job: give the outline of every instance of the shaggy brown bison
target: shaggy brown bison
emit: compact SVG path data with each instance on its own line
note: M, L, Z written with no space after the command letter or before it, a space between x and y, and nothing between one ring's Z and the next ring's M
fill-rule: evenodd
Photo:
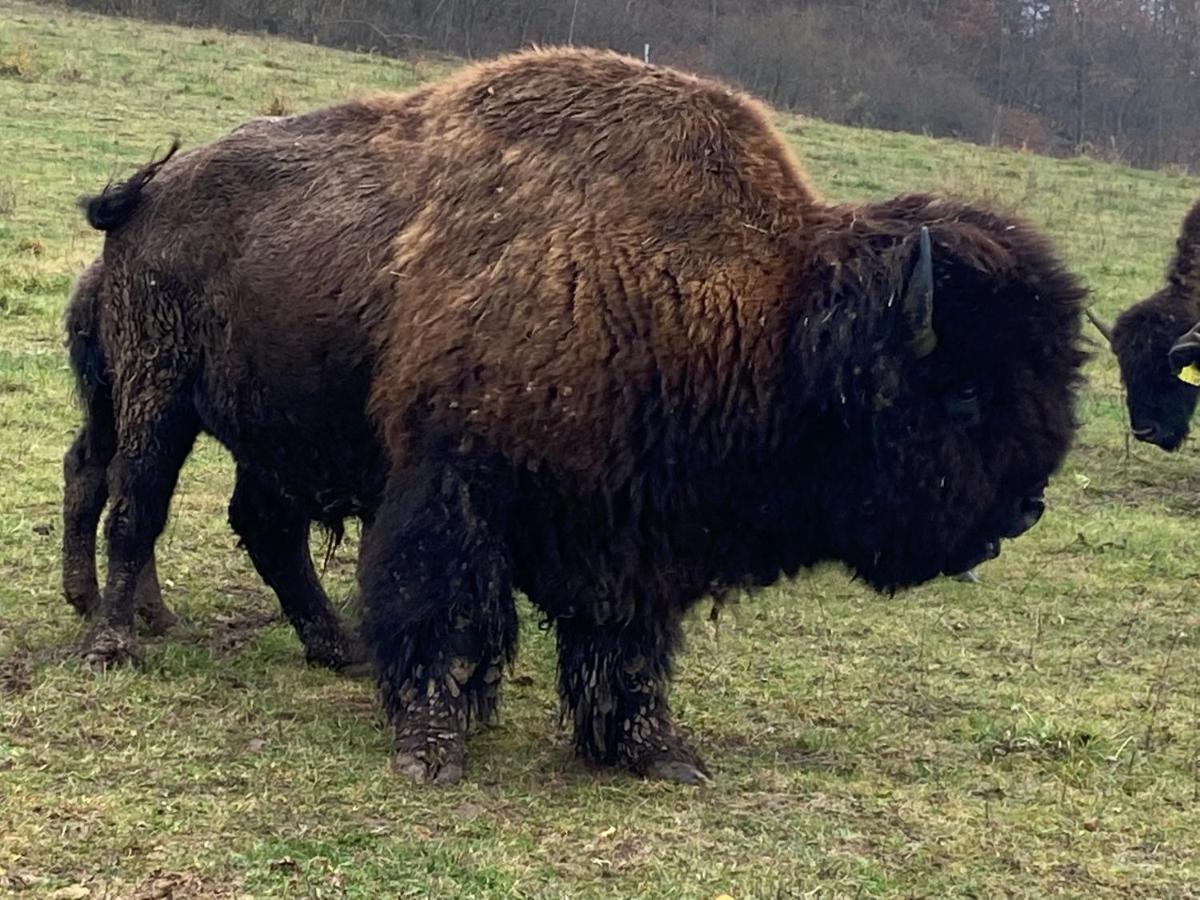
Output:
M883 591L967 570L1038 520L1044 487L1073 436L1083 290L1039 235L1020 221L959 203L915 195L869 205L829 205L813 192L761 106L721 85L602 52L531 51L477 66L411 95L379 97L273 123L148 168L91 202L92 219L111 223L103 258L119 435L108 538L114 571L101 607L127 609L163 518L174 473L196 430L205 427L317 511L317 497L362 497L361 472L386 474L358 567L366 637L393 732L396 768L419 781L451 782L463 772L467 728L490 717L516 638L513 589L523 589L557 631L561 698L581 756L649 776L696 782L707 773L671 716L666 694L683 614L705 595L770 583L823 560L837 560ZM366 451L369 420L383 441L385 464ZM359 412L369 382L369 419Z
M1117 357L1125 389L1131 429L1136 439L1154 444L1167 451L1175 451L1186 438L1199 393L1197 387L1180 379L1177 374L1191 363L1200 362L1200 222L1199 201L1184 218L1175 255L1168 268L1166 285L1156 293L1125 310L1110 328L1089 312L1089 316L1108 341Z
M63 587L68 602L85 618L96 618L101 602L96 573L96 529L108 495L109 466L116 452L117 436L112 390L100 325L106 311L101 291L104 282L103 265L98 259L80 274L72 293L65 318L69 356L84 414L84 423L64 459ZM275 487L270 477L259 476L249 464L238 467L235 489L229 508L229 520L261 575L278 594L283 610L301 637L309 661L338 669L357 662L362 658L358 642L346 637L317 579L307 545L309 519ZM162 600L153 554L140 572L134 595L136 609L153 633L164 634L177 619ZM127 653L134 652L129 628L117 633L117 646ZM99 652L114 648L111 626ZM119 621L132 625L127 609ZM340 530L340 520L325 523ZM95 661L112 661L106 655Z

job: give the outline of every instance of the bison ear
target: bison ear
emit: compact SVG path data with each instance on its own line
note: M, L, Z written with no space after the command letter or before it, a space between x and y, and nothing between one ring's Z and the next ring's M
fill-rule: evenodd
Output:
M927 226L922 226L920 230L915 262L912 269L902 306L911 333L910 346L917 358L923 358L931 354L937 346L937 336L933 327L933 278L931 242Z

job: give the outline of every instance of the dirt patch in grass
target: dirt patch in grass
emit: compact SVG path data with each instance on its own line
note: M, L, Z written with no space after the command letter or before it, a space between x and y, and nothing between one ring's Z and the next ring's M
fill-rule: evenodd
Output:
M759 736L744 734L724 734L703 739L702 746L710 762L750 756L769 759L779 765L802 771L819 771L842 776L853 775L856 770L854 758L846 752L826 747L820 747L786 737L778 739L771 735Z
M73 645L67 645L36 649L17 649L4 658L0 660L0 694L17 695L25 693L32 688L39 670L51 665L60 664L70 656L74 649Z
M216 898L241 896L243 892L232 887L218 884L197 874L158 871L153 873L138 885L128 896L130 900L199 900L199 898Z
M32 686L28 662L24 659L18 658L9 658L0 661L0 694L20 694L29 690Z
M987 742L982 751L983 758L993 761L1017 755L1026 755L1033 758L1048 759L1064 759L1084 751L1095 742L1095 736L1085 732L1070 734L1056 734L1040 735L1007 733Z
M1126 482L1100 492L1106 503L1127 506L1141 506L1160 507L1179 515L1192 516L1200 514L1200 472L1187 471L1168 481L1133 477Z
M238 653L264 629L280 621L280 613L263 610L216 616L211 635L206 644L214 654L220 656L228 656Z

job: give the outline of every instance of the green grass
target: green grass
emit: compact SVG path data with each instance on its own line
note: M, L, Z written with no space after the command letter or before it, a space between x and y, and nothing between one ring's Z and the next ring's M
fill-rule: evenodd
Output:
M573 762L556 718L551 643L525 615L522 654L507 688L501 725L473 742L467 780L451 790L417 790L392 778L370 684L305 668L297 643L223 522L233 471L220 448L204 442L187 465L159 553L165 594L187 621L170 639L145 641L145 669L90 675L69 654L81 628L59 595L58 570L60 458L77 424L58 325L69 281L100 247L71 204L179 137L192 145L268 108L301 109L368 89L408 87L442 68L255 38L67 14L52 7L0 1L0 895L89 896L539 897L1065 896L1195 896L1200 890L1200 621L1195 600L1200 464L1192 446L1173 456L1126 446L1119 377L1103 353L1090 365L1077 448L1052 486L1046 520L983 570L980 587L943 580L887 601L827 569L743 602L714 629L701 615L693 619L673 698L718 776L704 791L587 772ZM1013 206L1049 231L1090 284L1105 316L1157 287L1183 212L1200 191L1196 179L788 119L783 127L828 197L859 200L914 189L943 190ZM351 539L327 575L338 597L350 594L355 547Z

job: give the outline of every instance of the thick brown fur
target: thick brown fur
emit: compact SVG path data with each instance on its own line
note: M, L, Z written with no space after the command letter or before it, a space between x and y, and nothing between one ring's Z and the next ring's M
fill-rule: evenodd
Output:
M649 774L695 781L706 773L672 721L664 696L681 614L711 589L766 583L822 559L842 559L877 587L889 589L964 569L1039 514L1041 485L1063 457L1073 430L1081 289L1032 229L1007 217L926 196L861 207L828 206L807 184L759 105L718 85L604 54L549 50L477 66L418 97L375 102L403 121L421 121L420 146L396 145L420 209L397 233L389 265L398 295L373 390L372 409L405 492L403 504L385 502L360 569L369 642L374 643L387 708L407 736L414 718L440 729L441 676L428 677L429 706L413 698L412 672L440 671L430 654L453 639L449 621L491 621L496 605L435 577L443 566L512 579L558 626L562 695L582 756ZM934 305L940 351L914 364L900 298L922 224L931 232L941 302ZM437 781L445 763L460 771L459 745L416 759L407 743L397 745L401 766ZM473 653L502 659L504 642L481 636ZM465 494L464 512L434 514Z
M324 496L334 512L372 511L359 568L365 632L395 736L396 767L417 780L450 781L462 774L466 727L491 715L500 673L515 647L514 587L523 589L557 628L562 700L582 756L654 777L701 780L707 771L671 717L666 692L682 614L708 592L765 584L822 560L839 560L883 591L969 568L1038 518L1043 485L1069 447L1079 366L1080 287L1037 233L1015 218L923 195L858 207L826 204L808 183L759 104L718 84L598 51L540 49L484 63L411 95L378 97L283 120L253 124L163 165L128 222L109 233L103 262L113 302L100 322L114 363L118 417L141 423L130 435L169 435L172 426L208 430L317 518ZM932 240L935 344L913 331L907 305L924 227ZM159 512L143 527L117 521L109 551L135 533L138 560ZM171 448L129 439L131 458L172 461ZM148 340L161 351L149 364L138 351Z
M1187 437L1200 390L1176 378L1177 369L1188 361L1181 357L1176 365L1170 359L1171 350L1200 320L1200 202L1196 202L1184 218L1173 256L1168 266L1165 287L1125 310L1116 320L1112 329L1112 348L1117 357L1125 390L1131 428L1135 436L1169 451L1175 451Z

